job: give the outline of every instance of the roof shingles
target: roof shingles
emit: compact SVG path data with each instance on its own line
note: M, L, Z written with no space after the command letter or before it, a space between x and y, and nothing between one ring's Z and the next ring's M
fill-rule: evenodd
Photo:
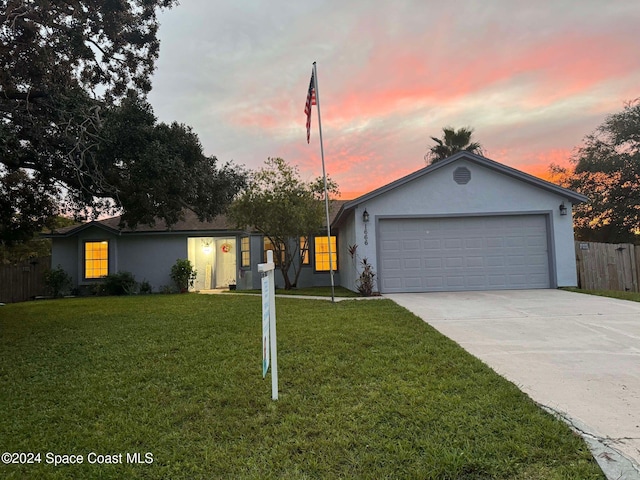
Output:
M154 225L140 224L133 228L126 226L121 226L121 216L112 217L100 220L64 227L56 230L51 236L70 236L80 231L93 226L107 230L117 234L134 234L176 232L236 232L240 231L226 215L219 215L211 221L200 221L195 213L185 209L182 219L169 228L164 220L158 220ZM330 210L330 216L332 222L339 210L346 201L342 200L336 200L331 203ZM323 222L324 227L327 222Z

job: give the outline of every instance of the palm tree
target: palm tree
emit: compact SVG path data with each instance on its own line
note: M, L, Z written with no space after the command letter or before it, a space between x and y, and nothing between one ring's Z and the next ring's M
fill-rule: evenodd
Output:
M452 127L443 127L443 138L430 137L436 143L425 156L425 161L432 164L449 157L460 151L466 151L481 155L483 154L483 148L479 142L471 142L471 138L474 130L468 127L463 127L457 130Z

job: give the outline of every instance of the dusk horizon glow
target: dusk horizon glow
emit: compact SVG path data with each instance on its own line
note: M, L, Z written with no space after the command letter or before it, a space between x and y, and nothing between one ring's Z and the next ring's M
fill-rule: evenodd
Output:
M488 158L546 179L550 163L567 166L573 151L608 115L622 110L625 103L639 97L640 5L634 0L603 3L596 0L578 2L545 0L533 4L521 1L495 0L488 5L462 0L448 2L418 1L317 1L292 4L279 0L267 3L191 0L160 14L160 56L149 99L159 121L189 124L199 136L206 154L253 169L260 168L268 157L281 157L298 168L304 181L321 175L317 111L313 106L310 145L306 141L304 106L313 62L317 62L320 103L327 174L338 183L343 198L354 198L425 166L424 156L445 126L474 128L474 141L480 141Z

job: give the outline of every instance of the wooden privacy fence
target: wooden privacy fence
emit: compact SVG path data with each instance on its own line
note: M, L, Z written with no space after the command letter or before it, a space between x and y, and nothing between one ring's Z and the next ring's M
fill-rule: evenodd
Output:
M46 289L43 277L45 271L51 268L51 256L33 259L13 265L0 265L0 302L5 303L25 301L37 296L45 295Z
M575 242L575 246L579 288L594 290L611 290L639 292L640 247L632 244L610 244L590 242Z

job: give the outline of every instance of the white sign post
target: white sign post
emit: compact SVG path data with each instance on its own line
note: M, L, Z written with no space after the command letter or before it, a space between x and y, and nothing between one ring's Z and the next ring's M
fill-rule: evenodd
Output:
M269 369L270 357L270 292L268 275L264 275L261 283L262 291L262 338L263 364L262 373L264 379Z
M275 284L274 274L275 272L275 264L273 260L273 250L267 251L267 263L258 265L258 272L262 273L262 323L263 377L265 377L270 364L272 370L271 374L272 380L272 400L278 400L278 394L277 346L276 327Z

